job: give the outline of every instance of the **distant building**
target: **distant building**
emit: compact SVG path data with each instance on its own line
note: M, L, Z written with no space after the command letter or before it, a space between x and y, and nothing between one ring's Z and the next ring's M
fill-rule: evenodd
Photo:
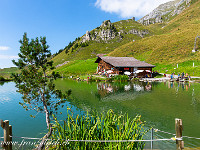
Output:
M152 74L152 68L156 67L155 66L142 61L140 61L132 57L117 57L99 56L98 54L98 57L95 63L98 63L97 73L102 74L106 72L111 72L111 74L116 74L121 75L130 73L131 76L145 77L146 75L151 76Z

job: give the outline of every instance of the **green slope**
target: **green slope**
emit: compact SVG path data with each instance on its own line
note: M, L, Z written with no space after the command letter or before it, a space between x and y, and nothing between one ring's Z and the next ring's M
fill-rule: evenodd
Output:
M80 46L76 48L75 48L75 44L69 49L67 54L66 55L66 50L63 51L56 56L51 60L53 60L55 65L61 64L65 62L65 61L84 60L88 59L95 58L97 54L102 53L109 53L113 51L115 49L121 46L134 40L136 40L135 41L143 39L139 36L134 34L128 34L126 33L132 29L135 29L139 31L148 30L149 32L149 34L144 36L147 37L156 34L160 32L160 28L156 28L147 26L145 26L137 22L130 19L128 20L122 20L118 22L112 23L116 29L116 35L119 31L122 37L122 41L119 37L119 35L115 36L117 37L111 40L105 41L102 40L98 41L91 40L88 42L86 42L90 45L86 47L82 47ZM97 27L97 28L89 32L92 34L96 31L98 32L102 30L102 28L101 27ZM78 43L80 44L83 37L81 37L80 40L79 40L74 43ZM72 48L74 48L74 49L72 51ZM123 32L120 31L124 30L123 31Z
M200 34L200 2L197 2L188 8L182 13L169 22L168 24L161 29L163 34L148 37L141 40L135 42L131 42L116 49L112 52L109 54L112 56L132 56L137 58L141 60L144 60L151 63L172 63L183 62L189 60L198 59L199 55L199 52L195 53L191 53L194 46L194 40L197 34ZM197 45L200 44L200 39L197 43Z
M0 76L4 77L5 78L10 78L11 74L14 73L18 73L19 71L17 67L10 67L12 68L8 68L0 69Z
M78 60L72 61L67 64L57 68L56 71L60 72L60 74L66 76L66 74L69 75L78 75L89 74L93 74L97 69L97 65L98 64L94 63L96 59L97 58L93 58L93 59L82 60Z

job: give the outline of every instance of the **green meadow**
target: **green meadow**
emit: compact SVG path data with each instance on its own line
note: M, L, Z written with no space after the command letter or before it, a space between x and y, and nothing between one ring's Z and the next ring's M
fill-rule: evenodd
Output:
M12 73L16 73L19 72L17 68L15 67L10 67L12 68L8 68L0 69L0 77L3 77L5 79L9 79Z
M69 63L62 66L56 69L56 71L60 73L60 74L65 76L70 75L77 75L94 74L96 72L98 64L96 63L94 63L96 59L97 58L92 58L94 59L81 60L77 60L69 62Z

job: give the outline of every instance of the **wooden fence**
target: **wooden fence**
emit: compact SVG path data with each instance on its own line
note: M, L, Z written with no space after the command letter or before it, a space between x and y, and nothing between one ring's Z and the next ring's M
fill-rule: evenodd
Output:
M3 149L8 150L12 150L12 127L13 126L9 125L9 121L7 120L3 121L2 119L1 121L1 127L3 128L4 132L4 141L3 141L1 146L2 146Z
M12 127L13 126L9 125L9 121L7 120L3 121L2 119L1 122L1 127L3 128L4 134L4 140L1 145L4 150L12 150ZM175 126L176 136L175 138L176 142L176 146L177 150L183 150L184 148L184 142L182 138L182 133L183 129L182 120L180 119L175 119ZM153 149L153 131L152 129L151 145L152 146L151 148Z

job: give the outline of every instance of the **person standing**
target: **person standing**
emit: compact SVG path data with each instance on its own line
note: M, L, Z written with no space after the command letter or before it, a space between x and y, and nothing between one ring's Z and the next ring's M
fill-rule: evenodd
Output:
M184 71L182 74L182 80L184 77Z
M189 77L189 82L191 80L191 76L189 74L188 79Z
M171 75L171 79L173 79L173 72Z

